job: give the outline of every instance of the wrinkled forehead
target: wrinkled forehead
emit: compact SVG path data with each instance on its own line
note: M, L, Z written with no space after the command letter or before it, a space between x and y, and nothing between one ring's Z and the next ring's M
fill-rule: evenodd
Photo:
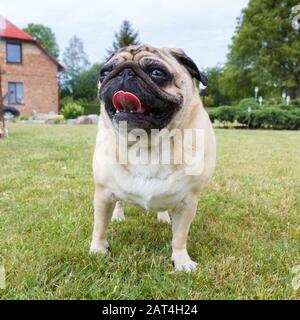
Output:
M140 46L131 46L120 49L109 58L105 65L111 65L115 66L123 62L132 61L142 64L146 61L156 61L164 64L170 67L173 64L177 62L172 55L171 56L167 49L159 49L145 45Z

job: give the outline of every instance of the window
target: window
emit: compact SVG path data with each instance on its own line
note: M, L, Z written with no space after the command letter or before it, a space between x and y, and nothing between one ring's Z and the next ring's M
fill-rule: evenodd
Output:
M11 104L24 104L24 92L23 83L8 82L8 103Z
M19 43L7 43L6 46L7 59L7 63L11 63L20 64L22 63L22 45Z

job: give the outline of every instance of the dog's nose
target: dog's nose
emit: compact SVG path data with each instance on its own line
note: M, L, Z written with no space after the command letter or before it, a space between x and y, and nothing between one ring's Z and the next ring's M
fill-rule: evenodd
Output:
M118 74L118 78L123 82L124 82L129 79L133 77L134 75L135 77L135 72L130 68L126 68L124 69Z

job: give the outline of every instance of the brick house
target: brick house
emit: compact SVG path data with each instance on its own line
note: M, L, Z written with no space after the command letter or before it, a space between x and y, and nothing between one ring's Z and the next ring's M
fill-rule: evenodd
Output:
M34 113L47 113L52 112L57 113L59 109L59 99L58 74L64 70L63 66L48 52L31 36L20 29L7 20L0 16L0 60L2 84L2 92L4 99L4 105L9 105L14 106L23 114L30 115Z

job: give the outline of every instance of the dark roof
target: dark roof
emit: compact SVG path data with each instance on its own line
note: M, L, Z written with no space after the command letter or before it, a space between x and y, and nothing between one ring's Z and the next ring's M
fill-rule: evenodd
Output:
M35 40L32 36L20 29L12 23L6 19L4 17L0 16L0 37L9 39L26 41L35 43L55 64L57 64L59 72L64 70L64 66L53 56Z

